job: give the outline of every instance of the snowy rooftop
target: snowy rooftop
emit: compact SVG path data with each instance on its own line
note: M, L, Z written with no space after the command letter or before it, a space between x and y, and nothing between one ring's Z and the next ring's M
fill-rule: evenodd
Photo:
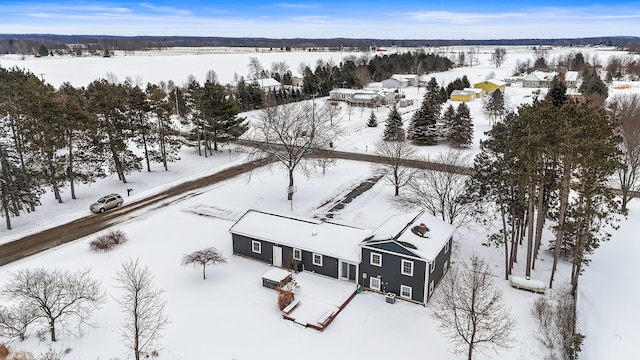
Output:
M567 71L565 74L565 81L577 81L579 74L579 72L575 71Z
M371 237L367 242L369 243L393 239L397 241L411 252L429 261L433 260L444 246L455 230L455 227L425 212L412 213L395 215L391 217L380 226L372 232ZM424 236L417 235L411 229L423 223L429 229ZM402 244L407 243L415 247L415 249Z
M524 79L526 81L544 81L542 80L550 81L558 74L555 72L548 72L538 71L536 70L527 75Z
M451 95L455 95L466 96L470 95L472 92L468 90L453 90L453 93L452 91Z
M231 233L289 246L353 262L359 262L360 257L358 244L370 234L370 230L365 230L349 226L298 217L287 215L262 212L257 210L249 210L229 229Z

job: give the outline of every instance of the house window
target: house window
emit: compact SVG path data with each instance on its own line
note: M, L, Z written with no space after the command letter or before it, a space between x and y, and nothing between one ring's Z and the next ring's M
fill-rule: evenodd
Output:
M430 265L430 273L434 273L432 272L434 271L436 267L435 260L431 262Z
M434 281L431 281L429 285L428 294L429 298L431 296L434 290Z
M442 271L442 275L443 277L446 273L448 269L449 265L449 261L447 260L444 264Z
M381 281L379 278L375 277L371 277L370 280L370 288L376 290L380 291L381 287Z
M320 254L313 253L313 265L320 266L322 266L323 258L324 257Z
M445 251L443 252L448 253L449 251L449 242L448 240L445 244Z
M293 249L293 260L302 261L302 253L300 249Z
M400 290L400 296L404 298L411 299L412 299L412 287L404 285L401 285Z
M255 241L252 241L252 252L256 253L261 254L261 242L257 241L253 240Z
M413 276L413 269L414 265L413 261L405 260L403 260L405 259L401 260L401 274L409 276Z
M382 254L372 252L370 255L370 264L372 265L381 267L382 265Z

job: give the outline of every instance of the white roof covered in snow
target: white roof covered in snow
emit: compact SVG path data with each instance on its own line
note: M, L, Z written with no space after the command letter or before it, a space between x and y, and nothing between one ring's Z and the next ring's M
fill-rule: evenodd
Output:
M276 80L272 78L264 78L256 80L258 84L262 87L268 87L277 86L281 86L281 83Z
M433 261L452 235L455 230L454 226L443 221L426 212L419 212L417 213L400 214L391 217L371 233L371 238L361 245L373 244L390 240L395 241L403 247L428 261ZM429 230L422 236L418 235L411 230L421 224L426 225ZM412 247L407 247L404 243L412 245Z
M565 74L565 81L577 81L579 74L579 72L577 71L567 71Z
M524 81L551 81L558 74L555 72L545 72L536 70L532 72L525 77L524 76Z
M287 215L263 212L256 210L249 210L229 229L231 233L288 246L329 256L353 262L359 262L360 256L358 244L370 234L370 230L366 230L336 223L326 222L315 219L308 219Z
M451 95L468 96L472 93L472 91L466 90L453 90L451 94Z

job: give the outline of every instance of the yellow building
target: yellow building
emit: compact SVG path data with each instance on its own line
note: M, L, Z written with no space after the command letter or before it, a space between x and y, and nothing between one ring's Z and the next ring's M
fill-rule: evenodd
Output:
M482 89L488 94L492 93L494 91L499 89L502 93L504 93L506 84L505 82L495 79L490 79L473 85L474 88L478 88Z
M475 92L466 90L455 90L451 93L450 97L450 101L457 101L466 102L473 101L475 98Z

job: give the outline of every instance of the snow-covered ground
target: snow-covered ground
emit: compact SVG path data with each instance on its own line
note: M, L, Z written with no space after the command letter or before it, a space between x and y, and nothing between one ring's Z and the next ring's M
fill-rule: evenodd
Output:
M93 253L87 245L97 234L0 268L0 287L12 271L35 266L76 269L90 267L110 296L102 309L95 312L93 328L85 328L80 337L65 332L53 347L72 350L64 359L131 359L119 336L118 327L123 318L113 298L119 295L114 282L115 272L124 260L138 258L154 272L156 285L166 290L170 322L160 343L159 359L274 359L283 357L377 359L421 356L446 360L458 358L438 331L436 322L429 316L430 308L399 301L392 305L386 303L382 295L365 292L357 295L324 332L307 329L283 319L277 309L275 291L261 287L261 276L269 269L265 264L232 255L229 227L246 209L255 208L312 217L322 203L367 178L371 172L370 164L340 161L324 174L296 174L297 191L292 204L286 200L286 174L279 168L263 169L211 187L200 194L153 209L116 227L128 235L130 241L108 253ZM582 330L587 336L582 355L584 359L633 359L640 315L634 306L640 302L640 289L625 277L640 271L636 257L640 255L640 246L634 239L640 220L640 203L631 201L629 215L610 241L597 250L582 279L579 306ZM246 76L249 57L258 57L267 69L271 62L285 60L294 69L302 62L314 64L317 58L340 60L341 53L267 53L211 51L201 54L174 51L166 53L153 52L110 58L21 58L10 56L0 57L0 64L7 68L15 66L32 70L56 86L66 81L81 87L111 71L121 80L128 76L150 82L173 80L181 84L190 73L202 79L207 70L214 69L223 83L231 80L234 72ZM70 200L68 192L63 193L64 203L59 205L49 193L36 212L12 219L14 230L0 229L0 243L83 216L90 216L88 205L104 193L118 192L125 196L125 204L187 179L214 172L244 160L244 155L229 147L209 158L198 157L192 149L184 148L179 163L171 164L167 173L156 165L151 173L132 173L129 184L121 184L115 176L78 189L78 200ZM475 252L488 261L505 291L505 298L519 322L516 332L517 346L498 355L488 354L477 359L544 359L545 351L532 336L534 325L528 311L538 295L513 289L502 278L503 255L500 250L482 246L487 234L477 230L462 230L456 239L453 254L455 262L463 261ZM380 182L337 213L336 221L371 228L398 211L391 204L392 187ZM382 131L387 108L375 110L381 126L366 128L369 110L349 109L342 105L341 123L346 129L345 136L334 143L338 151L371 152ZM479 64L434 74L442 85L466 74L472 83L483 80L491 71L499 78L510 75L517 61L533 57L527 48L510 48L505 65L497 69L489 65L487 48L478 54ZM179 266L183 255L208 246L216 246L228 258L228 264L208 269L207 280L203 280L199 269ZM478 152L478 143L490 125L481 112L481 100L469 103L475 126L475 142L467 152L472 155ZM10 348L30 350L36 355L46 351L50 342L37 340L34 326L27 341L10 343ZM531 100L531 89L509 86L505 93L512 107ZM555 49L551 56L572 51L594 54L604 63L609 55L622 53L591 48ZM543 252L532 278L547 281L551 265L548 254ZM405 95L416 100L414 107L401 109L407 120L411 111L419 105L424 89L406 88ZM317 281L329 297L342 292L344 283L336 281L335 291L323 278ZM447 144L419 149L425 154L448 150ZM568 279L568 264L561 263L559 281ZM640 91L632 82L632 88L612 91ZM130 197L126 197L126 188L135 189Z

